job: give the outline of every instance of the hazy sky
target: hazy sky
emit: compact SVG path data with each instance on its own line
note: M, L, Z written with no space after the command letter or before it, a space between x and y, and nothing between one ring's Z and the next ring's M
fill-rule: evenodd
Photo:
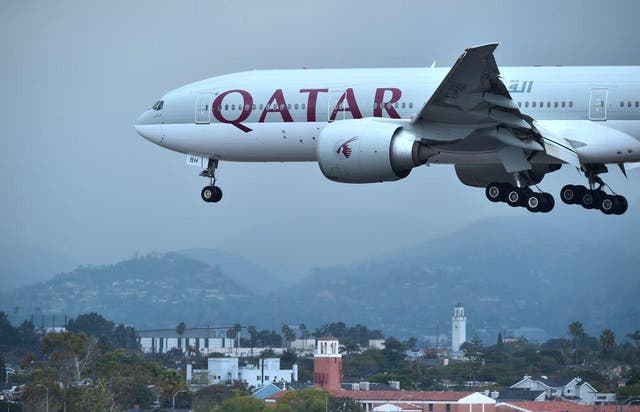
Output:
M165 92L186 83L229 72L260 68L429 66L436 59L438 66L449 66L466 46L500 40L496 56L499 65L640 65L639 1L443 1L150 1L41 1L5 0L0 3L0 140L0 247L38 246L52 249L81 263L108 263L134 254L194 247L213 247L246 256L282 274L304 273L309 267L356 261L458 229L483 217L528 213L486 201L483 190L462 186L450 166L421 167L401 182L366 185L347 185L326 181L315 163L260 164L222 163L218 175L225 199L217 205L203 203L198 193L205 182L196 169L186 166L183 156L151 144L137 135L132 125L139 114ZM575 170L565 169L546 178L541 187L555 194L567 182L582 183ZM631 199L640 197L639 172L627 183L615 169L607 181ZM591 211L594 219L612 219ZM590 213L576 207L575 213Z

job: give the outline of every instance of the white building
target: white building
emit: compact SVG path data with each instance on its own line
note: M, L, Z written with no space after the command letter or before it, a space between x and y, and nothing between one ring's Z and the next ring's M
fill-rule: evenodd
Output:
M211 353L220 353L230 355L234 354L235 340L222 336L214 330L204 328L202 329L186 329L182 335L178 335L177 330L165 330L143 331L138 331L138 339L141 346L141 350L145 353L152 353L161 354L169 352L173 349L177 349L184 353L190 350L200 353L205 356Z
M243 381L249 386L257 387L266 383L273 382L284 382L289 383L298 381L298 367L295 363L290 370L280 369L280 358L269 358L261 359L258 365L250 365L239 367L238 357L228 357L226 358L209 358L208 362L209 384L229 383L239 380Z
M466 342L466 322L467 318L464 314L464 308L458 303L454 309L454 315L452 318L452 351L455 353L460 352L460 348L463 343Z
M615 403L616 401L615 394L611 393L600 393L591 385L579 377L560 379L550 379L545 376L538 378L534 378L525 374L523 379L509 388L527 389L533 391L544 391L546 399L562 398L575 403L583 405L599 405Z

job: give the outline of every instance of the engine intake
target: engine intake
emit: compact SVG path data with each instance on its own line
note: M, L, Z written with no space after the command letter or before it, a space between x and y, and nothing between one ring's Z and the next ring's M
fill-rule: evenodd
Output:
M368 118L364 119L344 120L331 123L324 127L318 136L317 153L317 158L321 171L328 179L340 182L351 183L368 183L399 180L408 176L412 168L424 164L434 152L417 141L414 133L404 129L402 125Z

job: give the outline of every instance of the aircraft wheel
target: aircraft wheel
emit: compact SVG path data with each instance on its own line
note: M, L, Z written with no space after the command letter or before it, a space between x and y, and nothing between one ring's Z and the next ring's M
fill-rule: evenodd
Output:
M222 199L223 193L222 195L222 190L218 187L217 186L213 186L212 188L214 193L214 195L211 201L215 203L218 202Z
M590 190L586 190L579 198L581 204L583 208L588 209L594 209L598 204L597 194L596 191Z
M214 196L215 198L215 193L214 186L206 186L202 189L201 194L201 198L206 202L213 202Z
M512 187L507 193L506 202L512 207L517 207L526 205L527 198L529 194L528 188L522 188Z
M545 201L545 204L542 210L542 213L549 213L554 208L555 204L555 200L553 196L549 193L542 193L542 195Z
M578 203L578 197L579 191L577 187L573 185L566 185L561 189L560 196L562 201L566 204L573 204Z
M525 206L530 212L535 213L543 211L544 207L547 202L546 198L542 194L538 193L534 193L526 197L526 202Z
M599 208L604 214L609 215L615 213L616 210L619 203L614 199L614 196L605 195L601 197L599 204Z
M486 188L485 192L486 196L490 201L495 202L500 202L505 200L509 190L510 185L503 183L498 183L494 182L489 184Z
M612 197L616 205L615 209L613 213L617 215L621 215L625 213L626 212L628 208L628 204L627 200L624 196L616 195Z

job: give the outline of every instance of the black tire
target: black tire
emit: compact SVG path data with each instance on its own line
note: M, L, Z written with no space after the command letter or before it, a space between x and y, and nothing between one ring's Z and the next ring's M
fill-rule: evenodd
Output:
M497 183L495 182L488 185L485 190L485 194L488 200L492 202L502 202L506 200L506 196L510 185L503 183Z
M605 195L600 197L599 202L599 208L604 214L609 215L613 214L619 206L619 202L613 197L615 196L610 196L605 194Z
M617 195L612 198L614 198L614 202L617 204L615 209L614 214L618 215L622 215L626 212L628 208L628 204L627 199L623 196Z
M553 209L555 205L555 200L553 196L549 193L542 193L543 198L544 196L545 202L545 206L542 211L542 213L548 213L553 210Z
M214 195L211 201L212 202L216 203L220 201L222 199L223 193L222 195L222 190L218 187L216 186L214 186L212 187L213 191L213 195Z
M547 202L543 195L539 193L533 193L526 197L526 202L525 206L530 212L535 213L542 212L545 207Z
M586 190L579 198L581 206L586 209L593 209L597 207L598 205L598 195L596 191L590 190Z
M202 200L208 203L213 201L214 195L215 193L214 186L206 186L202 189L201 194L201 196Z
M560 193L560 197L562 201L566 204L573 204L577 203L578 195L578 191L576 186L572 185L566 185L561 189Z
M526 201L526 197L523 188L512 187L507 193L506 201L509 206L514 207L519 207L524 205Z

